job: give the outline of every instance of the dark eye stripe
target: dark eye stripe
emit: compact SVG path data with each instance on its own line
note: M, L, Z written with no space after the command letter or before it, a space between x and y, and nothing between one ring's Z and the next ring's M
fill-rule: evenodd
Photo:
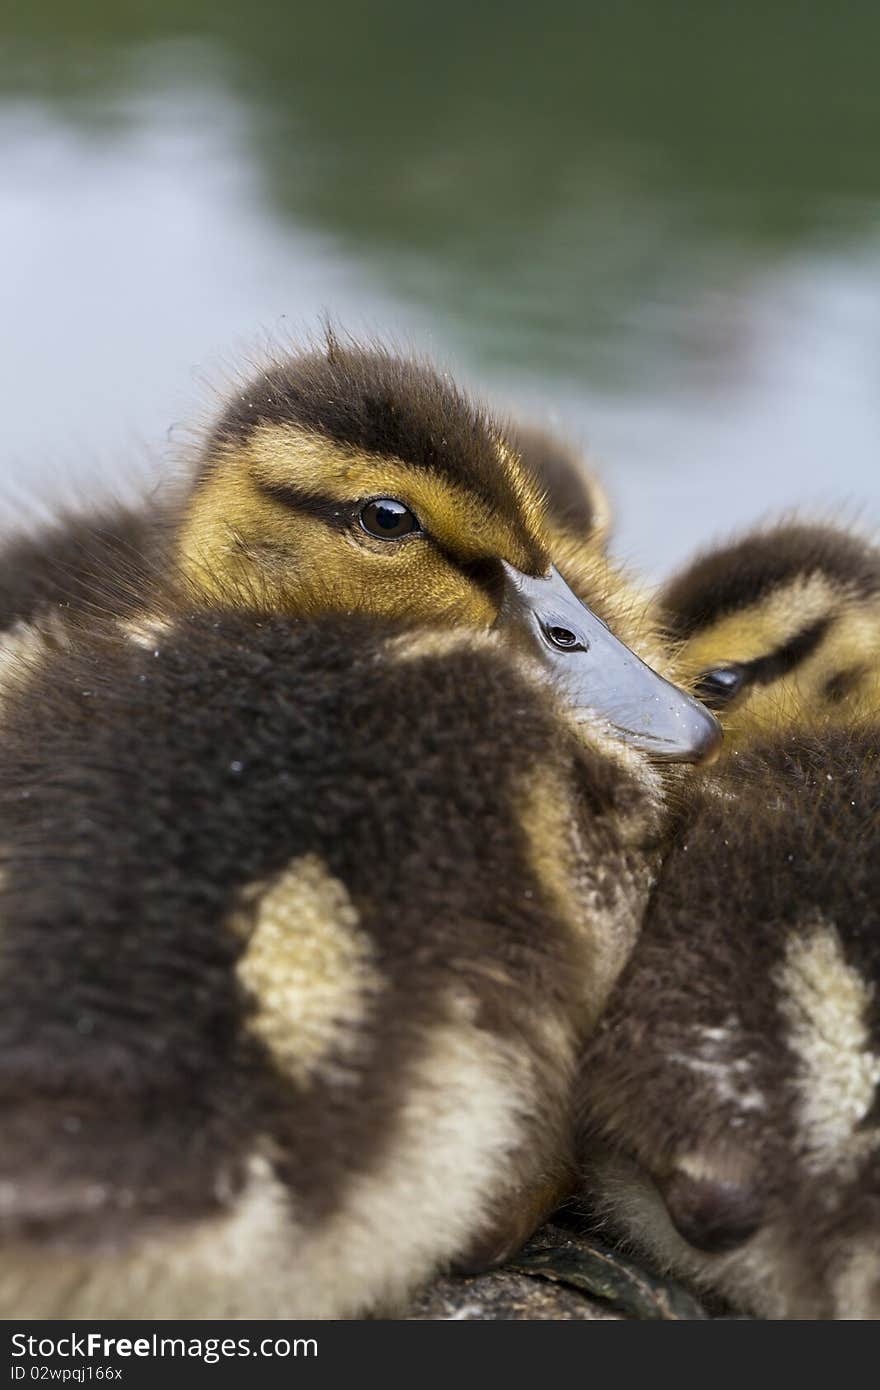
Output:
M352 506L329 497L310 493L282 484L271 483L258 480L256 486L263 495L284 506L311 516L336 529L345 529L352 524L354 510Z
M704 672L698 680L696 688L700 698L713 707L722 708L743 690L754 685L769 685L788 674L809 657L818 647L833 623L832 617L824 616L806 627L773 652L746 663L725 663ZM726 690L722 688L727 672L739 679L731 680Z
M255 480L258 491L278 504L314 517L337 530L345 530L355 524L360 504L343 503L329 497L306 492L288 485ZM464 561L426 530L422 534L451 567L459 571L497 606L503 579L500 563L495 556L476 561Z
M803 629L787 642L765 657L758 658L747 664L746 668L753 683L768 684L788 674L811 655L819 646L832 624L832 617L824 616Z

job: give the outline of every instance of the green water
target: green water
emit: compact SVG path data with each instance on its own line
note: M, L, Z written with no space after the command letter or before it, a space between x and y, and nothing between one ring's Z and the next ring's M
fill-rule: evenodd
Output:
M620 548L656 573L705 540L771 510L799 504L880 518L880 81L880 8L873 4L748 3L482 4L284 4L276 0L221 6L204 0L98 3L49 0L5 11L0 24L0 222L5 479L11 499L121 486L134 469L158 471L255 342L313 328L324 311L355 330L395 334L434 353L504 405L564 426L599 456L620 510Z

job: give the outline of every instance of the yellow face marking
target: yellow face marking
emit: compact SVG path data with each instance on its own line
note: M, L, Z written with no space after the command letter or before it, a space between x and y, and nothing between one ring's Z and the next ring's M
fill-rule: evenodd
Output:
M496 511L479 496L432 473L395 459L369 456L299 429L263 426L240 449L221 451L195 491L179 539L179 563L184 579L196 591L235 602L259 602L290 612L364 611L484 626L496 617L491 600L460 567L480 558L498 557L525 571L534 571L536 553L547 563L536 493L511 465L504 465L521 504L521 513L510 519ZM424 531L393 543L369 536L356 525L357 504L378 497L393 497L412 510ZM287 506L262 491L260 485L286 488L339 504L354 517L350 526L333 527L303 507Z
M516 496L523 524L530 534L542 544L547 544L547 530L546 505L542 490L523 465L520 457L501 436L496 435L494 439L499 459Z

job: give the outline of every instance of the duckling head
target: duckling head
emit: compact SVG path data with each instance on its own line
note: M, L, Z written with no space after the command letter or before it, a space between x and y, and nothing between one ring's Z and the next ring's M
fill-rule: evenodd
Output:
M598 713L626 738L664 760L700 761L714 755L721 734L705 708L658 676L612 634L602 616L580 601L553 563L553 521L536 472L498 422L425 363L339 342L330 336L324 349L291 356L266 369L230 403L207 442L179 527L176 561L185 586L206 600L310 617L335 612L412 619L447 628L495 629L541 666L577 719Z
M660 599L669 635L681 644L676 671L719 716L729 745L787 727L825 722L844 723L858 714L880 710L880 550L847 531L821 525L785 524L750 535L724 548L708 551L668 584Z

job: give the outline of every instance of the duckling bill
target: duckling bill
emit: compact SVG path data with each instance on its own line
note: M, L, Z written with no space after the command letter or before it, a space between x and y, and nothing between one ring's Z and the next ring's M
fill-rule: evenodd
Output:
M531 578L502 561L506 587L495 628L538 661L576 718L588 719L598 713L606 718L615 734L658 761L712 762L720 746L720 732L714 717L645 664L611 632L607 624L579 601L554 565L546 577Z

